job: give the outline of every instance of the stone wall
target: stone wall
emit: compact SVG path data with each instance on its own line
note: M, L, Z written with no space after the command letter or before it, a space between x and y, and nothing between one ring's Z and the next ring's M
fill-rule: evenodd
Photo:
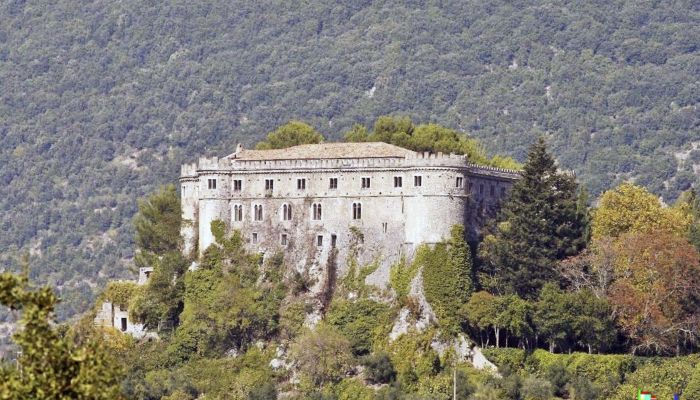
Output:
M415 157L388 158L290 160L239 160L228 158L200 158L198 163L183 165L181 175L182 206L185 223L182 230L186 253L198 248L200 254L214 242L210 227L213 220L219 219L225 222L229 230L240 230L249 250L271 254L283 251L286 263L300 270L323 270L333 248L341 277L344 273L354 230L365 239L356 245L358 261L363 265L377 260L381 267L377 274L388 277L388 267L403 255L411 258L417 246L423 243L435 243L448 237L453 224L464 224L471 238L475 238L487 217L493 214L512 183L518 176L515 171L474 166L463 156L415 153ZM285 218L284 208L291 209L291 218Z

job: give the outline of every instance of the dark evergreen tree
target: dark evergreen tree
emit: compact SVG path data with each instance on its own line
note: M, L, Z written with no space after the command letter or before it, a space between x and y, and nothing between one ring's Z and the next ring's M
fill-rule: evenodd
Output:
M492 233L481 245L480 253L485 271L490 279L485 279L485 285L498 292L515 293L524 298L535 298L543 284L556 280L555 266L558 261L575 254L585 247L589 235L587 210L579 196L574 174L558 171L555 161L547 151L545 141L541 138L531 148L520 180L514 185L508 198L504 203Z
M189 261L182 255L180 230L182 222L179 196L174 185L166 185L146 199L139 202L139 210L134 221L136 235L137 253L134 261L138 267L153 267L153 271L147 284L134 300L130 311L135 318L145 324L148 329L158 330L174 327L178 322L179 315L183 307L184 288L183 277Z

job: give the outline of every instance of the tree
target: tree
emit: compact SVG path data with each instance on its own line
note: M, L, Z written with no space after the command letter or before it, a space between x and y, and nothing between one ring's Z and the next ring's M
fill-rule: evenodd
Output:
M137 253L135 261L138 267L152 267L153 271L145 287L134 299L130 305L130 312L134 319L143 323L147 329L158 329L176 326L183 307L184 286L183 277L189 263L180 251L182 242L180 231L182 222L179 196L174 185L167 185L143 200L139 201L139 210L134 220L136 235Z
M598 298L589 290L584 289L569 294L571 301L570 303L573 314L573 329L575 338L578 343L587 348L590 355L594 350L599 352L605 350L615 343L617 332L614 322L612 307L606 298Z
M682 194L678 200L676 206L686 213L690 219L690 225L688 231L688 239L695 247L700 252L700 197L695 189L690 189Z
M498 330L494 327L495 319L499 312L496 297L485 291L480 291L473 294L467 303L463 305L461 312L468 324L474 328L479 332L481 347L486 347L489 343L489 335L488 330L493 328L498 339ZM486 340L485 342L483 332L486 332Z
M181 221L181 211L180 200L175 186L171 184L160 188L146 199L138 202L138 212L134 219L137 249L143 253L162 254L169 251L179 250L182 239L180 233Z
M491 237L486 237L480 248L480 257L485 262L486 273L496 278L493 290L509 293L515 293L524 298L536 298L540 288L546 283L557 280L555 268L558 261L577 253L586 246L587 216L579 205L577 185L572 175L558 171L553 158L547 151L544 141L541 137L531 148L520 180L515 183L498 216L497 223L492 229Z
M256 145L256 149L260 150L275 149L279 149L304 144L317 144L324 141L324 137L311 126L303 122L295 120L291 120L268 134L266 139L260 142Z
M691 221L690 215L678 208L672 208L664 207L656 196L649 192L645 188L628 183L624 183L616 188L605 192L600 199L598 208L593 212L592 233L594 238L610 237L616 238L625 233L632 232L638 233L669 232L680 235L686 235Z
M349 340L335 330L328 326L321 324L312 331L309 331L297 338L291 348L291 358L295 363L300 372L309 379L310 383L315 386L322 386L328 383L340 381L349 367L352 359L351 347Z
M679 353L683 347L693 346L697 343L700 332L700 306L697 301L700 296L700 253L682 237L668 232L656 232L654 233L628 233L619 238L615 268L615 279L610 291L610 300L620 328L629 340L633 353L640 352L662 354Z
M373 142L378 141L392 144L420 152L436 152L451 153L467 155L470 161L476 164L496 166L502 168L519 169L521 165L510 157L496 156L489 159L483 146L476 140L455 130L436 124L425 124L415 125L409 117L380 116L375 122L372 132L368 134L367 130L364 126L357 124L353 125L352 129L345 133L344 140L350 142Z
M574 316L568 296L552 283L548 283L543 286L538 300L536 304L533 320L538 335L549 344L549 351L553 353L556 347L566 349L571 342L574 336Z
M23 313L19 322L21 329L12 337L21 350L17 360L17 369L11 364L6 364L0 368L0 396L4 399L35 399L39 400L80 399L120 399L118 369L96 340L91 340L83 346L78 346L66 337L60 335L50 320L58 300L48 287L33 290L29 287L26 277L3 273L0 277L0 304Z

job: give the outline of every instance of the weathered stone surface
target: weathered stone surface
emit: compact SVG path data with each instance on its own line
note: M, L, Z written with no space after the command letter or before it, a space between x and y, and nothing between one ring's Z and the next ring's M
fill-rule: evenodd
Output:
M327 281L328 272L339 278L345 275L348 258L354 257L360 266L379 260L379 267L365 281L382 288L388 284L389 266L404 256L410 260L419 244L436 243L448 237L452 225L463 224L470 239L475 238L486 217L491 214L519 174L515 171L475 166L464 156L420 153L381 143L330 143L314 145L303 145L281 150L246 150L239 146L236 153L223 158L200 158L197 163L183 165L180 176L185 253L197 250L200 254L214 241L210 227L213 220L224 220L229 230L241 230L248 250L270 254L280 251L284 253L286 265L308 270L311 275L319 278L312 291L319 291Z

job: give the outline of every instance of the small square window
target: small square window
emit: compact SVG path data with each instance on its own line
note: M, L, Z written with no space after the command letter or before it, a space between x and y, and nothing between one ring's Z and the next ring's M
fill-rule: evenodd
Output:
M265 190L273 190L274 186L274 180L272 179L265 179Z
M336 178L330 178L329 185L329 189L337 189L338 179Z
M288 243L288 238L287 234L281 234L280 240L280 244L283 246L286 246Z
M394 187L398 187L398 188L402 187L402 177L398 176L395 176L394 179Z
M241 191L242 189L242 180L238 179L234 180L233 181L233 190L236 191Z
M217 180L215 179L208 179L208 189L212 189L212 190L217 188Z
M458 188L462 188L463 186L463 177L456 177L456 187Z
M366 188L370 188L371 183L369 177L363 177L361 182L361 186L363 189Z
M302 178L298 179L297 180L297 189L300 190L305 190L306 186L306 179Z
M322 235L318 235L317 238L317 246L322 246L323 244L323 237Z
M418 175L417 175L415 176L414 177L414 186L418 187L422 186L422 176Z

